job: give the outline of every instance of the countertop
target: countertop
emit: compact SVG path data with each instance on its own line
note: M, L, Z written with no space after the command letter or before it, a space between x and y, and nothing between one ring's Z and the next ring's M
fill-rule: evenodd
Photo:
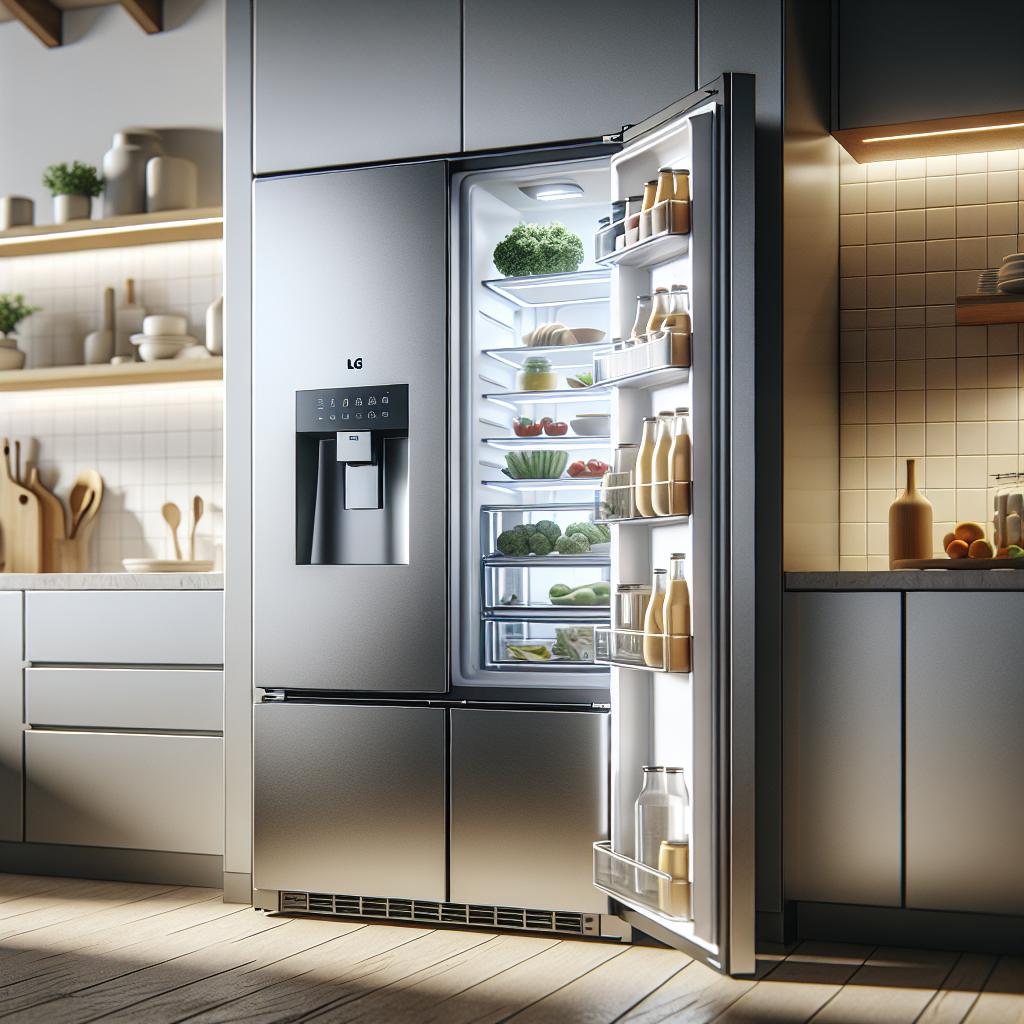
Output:
M217 572L203 573L62 573L32 574L0 573L0 590L46 590L50 591L91 590L222 590L224 586L224 574Z
M1024 591L1024 570L936 570L803 572L785 572L785 587L786 591Z

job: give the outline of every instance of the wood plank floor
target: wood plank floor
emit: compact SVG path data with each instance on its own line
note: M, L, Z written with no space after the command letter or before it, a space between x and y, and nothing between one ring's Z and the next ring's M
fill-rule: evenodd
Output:
M759 955L756 981L724 978L680 953L657 948L535 936L282 917L223 903L217 890L0 874L0 1023L5 1024L82 1024L98 1020L120 1024L281 1024L308 1021L368 1024L690 1024L863 1024L1024 1024L1024 961L1017 958L804 941L787 955Z

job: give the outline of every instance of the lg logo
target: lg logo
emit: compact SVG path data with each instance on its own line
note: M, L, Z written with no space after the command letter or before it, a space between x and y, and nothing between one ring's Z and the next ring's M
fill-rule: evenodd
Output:
M354 369L359 370L363 368L363 362L362 358L358 358L353 361L352 359L348 359L347 364L348 369Z

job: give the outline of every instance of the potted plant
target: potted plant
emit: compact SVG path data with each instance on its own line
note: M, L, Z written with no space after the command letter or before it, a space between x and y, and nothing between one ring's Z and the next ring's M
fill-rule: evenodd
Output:
M25 353L18 350L16 339L8 335L14 331L20 321L40 308L25 305L22 295L0 294L0 370L21 369L25 361Z
M97 175L96 167L75 161L70 169L66 163L50 165L43 174L42 182L50 190L54 200L54 221L59 224L78 219L89 219L91 215L91 197L97 196L102 192L104 185L103 179Z

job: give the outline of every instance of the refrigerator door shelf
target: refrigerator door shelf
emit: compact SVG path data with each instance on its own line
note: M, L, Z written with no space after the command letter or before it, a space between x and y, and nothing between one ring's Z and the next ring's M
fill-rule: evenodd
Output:
M659 265L671 262L686 254L689 250L690 239L688 234L666 233L656 235L623 249L616 250L597 261L601 266L625 266L650 269Z
M498 296L523 308L533 308L606 302L610 300L611 288L611 271L605 267L591 270L566 273L513 277L483 281L484 286Z
M649 635L641 631L617 629L599 627L595 632L595 655L598 663L648 671L679 674L687 674L692 671L691 640L689 636ZM649 664L644 650L654 641L654 650L662 656L654 659L662 664Z

